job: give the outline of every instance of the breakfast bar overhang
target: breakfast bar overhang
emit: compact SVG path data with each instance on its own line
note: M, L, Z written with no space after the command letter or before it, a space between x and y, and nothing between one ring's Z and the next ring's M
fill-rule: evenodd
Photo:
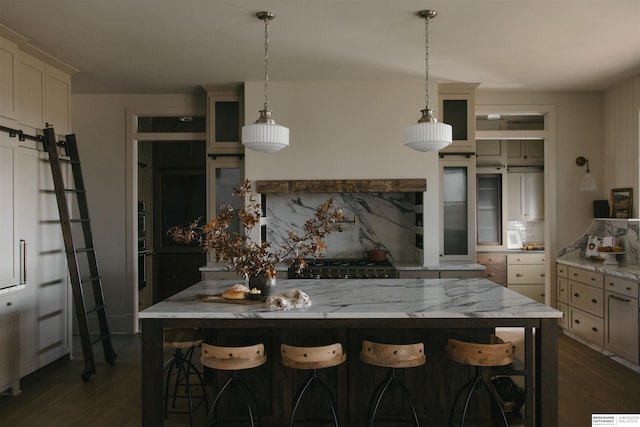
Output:
M276 293L296 288L304 291L311 298L311 306L287 310L272 310L265 304L230 304L202 302L197 295L218 295L231 281L203 281L141 312L142 332L142 426L163 426L163 329L174 327L195 327L209 329L229 329L237 331L291 331L302 334L319 329L339 329L351 331L415 331L419 334L440 334L444 331L486 331L498 327L521 328L524 332L524 361L526 376L526 426L556 427L558 423L557 342L558 319L562 313L485 279L387 279L365 280L349 279L327 280L278 280ZM350 396L346 411L347 421L345 425L360 425L360 418L353 413L357 408L355 397ZM360 361L353 344L348 359L354 364ZM427 366L430 362L430 352L438 349L426 346ZM277 360L278 349L272 349L268 357ZM271 371L277 375L282 366L273 366ZM346 388L355 389L354 384L343 384ZM428 384L431 380L425 376L423 383ZM350 373L348 382L354 381Z

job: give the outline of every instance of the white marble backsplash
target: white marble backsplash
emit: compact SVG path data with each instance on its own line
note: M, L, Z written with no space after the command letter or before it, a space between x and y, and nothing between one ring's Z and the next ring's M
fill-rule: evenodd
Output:
M412 193L306 193L302 194L268 194L266 198L266 214L268 218L267 233L266 237L273 247L280 247L288 238L288 230L301 234L304 223L314 215L316 208L330 198L334 198L334 207L341 208L346 221L352 221L356 216L356 222L345 222L337 225L342 227L343 231L336 230L325 239L328 248L323 257L361 258L365 250L373 248L381 248L388 251L390 260L394 262L415 261L415 226L414 197Z
M640 235L639 231L640 221L634 220L598 219L593 221L585 233L578 239L570 245L558 251L557 255L558 259L579 259L585 257L587 242L589 236L594 236L603 237L612 236L618 238L618 245L623 247L624 254L618 255L620 261L624 264L640 264Z

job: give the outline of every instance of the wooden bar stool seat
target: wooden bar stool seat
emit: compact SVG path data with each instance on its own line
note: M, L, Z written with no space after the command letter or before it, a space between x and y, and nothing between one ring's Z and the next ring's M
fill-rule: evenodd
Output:
M220 420L216 411L219 402L223 394L233 386L237 386L238 391L243 398L248 414L250 425L255 427L257 419L259 421L259 406L255 394L252 390L244 381L239 378L238 371L245 370L258 367L266 363L267 358L264 347L262 343L250 346L238 347L225 347L206 344L202 344L201 357L201 362L203 366L213 369L225 371L231 371L231 374L224 384L219 389L211 407L207 420L207 426L211 426ZM254 418L254 408L256 416Z
M390 390L393 384L397 384L409 405L415 425L419 427L419 422L414 403L406 386L397 373L397 369L411 368L420 366L426 364L426 357L423 343L397 345L395 344L385 344L373 342L367 340L363 341L360 357L363 362L374 366L389 368L387 376L376 388L370 401L368 413L368 425L372 427L374 423L381 402L387 391Z
M497 407L500 413L505 426L509 425L500 399L495 390L487 380L487 375L483 375L482 368L488 368L508 365L513 362L513 346L511 342L496 344L482 344L465 342L453 339L449 339L446 346L445 351L447 358L453 361L461 364L475 367L475 376L470 379L457 392L452 406L448 425L453 427L453 419L456 405L464 390L468 388L467 396L465 402L460 426L463 426L465 421L470 400L473 393L482 386L488 393L491 400Z
M203 377L199 370L192 362L193 351L203 343L203 334L201 329L193 328L172 328L164 330L163 347L175 350L172 356L164 365L167 372L165 383L165 398L164 405L165 419L169 413L184 414L189 414L190 420L190 425L193 425L193 413L203 402L208 412L208 402ZM188 410L176 409L177 399L186 399L188 404ZM192 393L193 386L201 386L202 393L198 395ZM175 380L172 374L174 369L176 369ZM173 392L170 394L170 388L173 383ZM192 381L193 376L197 378L197 382ZM194 406L194 400L200 401ZM169 405L170 399L172 403Z
M334 424L337 427L338 423L336 408L335 399L329 387L319 376L319 370L332 367L338 366L346 361L346 354L341 343L336 343L330 345L314 347L298 347L285 344L281 344L281 359L283 365L293 369L304 370L310 370L311 372L305 383L299 388L294 399L294 404L290 418L289 427L293 426L296 414L303 396L313 383L317 383L325 393L330 407Z

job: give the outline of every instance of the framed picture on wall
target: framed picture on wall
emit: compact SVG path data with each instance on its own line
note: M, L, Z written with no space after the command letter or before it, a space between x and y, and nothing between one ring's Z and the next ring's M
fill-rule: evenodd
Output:
M622 219L631 218L632 212L632 208L633 188L621 188L617 189L611 189L610 203L611 209L610 218L618 218Z

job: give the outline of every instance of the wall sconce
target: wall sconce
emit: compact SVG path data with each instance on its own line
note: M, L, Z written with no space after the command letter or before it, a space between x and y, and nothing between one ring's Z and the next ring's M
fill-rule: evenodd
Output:
M596 191L598 188L597 183L595 179L591 173L589 167L589 161L585 157L581 156L576 158L576 164L579 166L584 166L586 163L586 169L585 173L582 177L579 186L579 191Z

